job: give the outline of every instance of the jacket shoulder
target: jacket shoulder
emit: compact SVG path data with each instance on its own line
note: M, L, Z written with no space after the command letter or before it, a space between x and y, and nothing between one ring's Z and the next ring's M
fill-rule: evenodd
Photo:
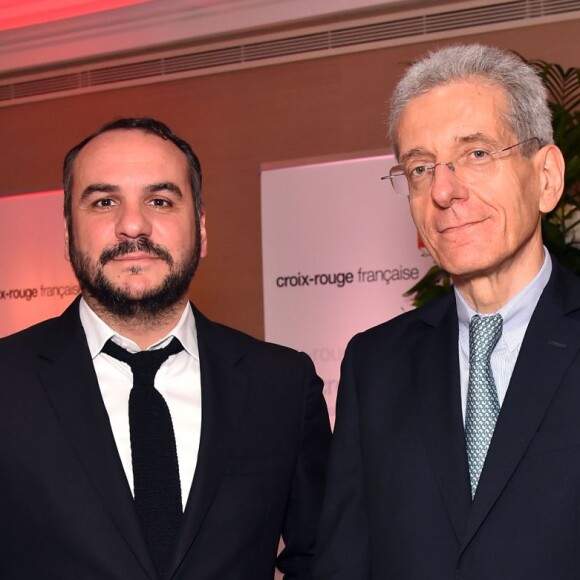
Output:
M444 315L448 312L450 308L455 308L455 297L452 291L447 295L422 307L405 312L389 320L355 335L348 344L347 350L366 350L376 348L380 345L381 349L390 348L408 348L409 344L436 326Z
M32 326L0 339L0 357L4 358L12 353L16 353L21 351L25 351L31 353L35 351L37 346L43 342L51 332L58 318L52 318L36 324Z

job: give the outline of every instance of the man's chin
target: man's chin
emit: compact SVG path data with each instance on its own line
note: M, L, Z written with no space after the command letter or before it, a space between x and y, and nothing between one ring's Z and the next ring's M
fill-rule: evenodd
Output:
M110 293L126 300L133 300L138 301L144 298L156 295L163 292L164 286L163 284L158 284L154 285L149 283L127 284L120 286L110 283L108 285Z
M118 317L144 317L148 318L158 316L165 312L169 311L186 300L186 295L169 294L162 289L158 292L152 291L144 291L138 292L134 290L130 293L122 290L116 291L112 287L106 291L92 291L88 289L83 289L83 294L96 311L103 311Z

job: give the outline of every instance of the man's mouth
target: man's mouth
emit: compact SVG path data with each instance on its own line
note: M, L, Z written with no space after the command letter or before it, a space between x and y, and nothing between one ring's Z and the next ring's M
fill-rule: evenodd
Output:
M159 259L163 260L171 266L173 265L173 258L166 249L146 238L140 238L136 240L125 240L119 243L115 247L105 249L102 253L99 259L100 265L103 266L112 260L121 261L129 261Z

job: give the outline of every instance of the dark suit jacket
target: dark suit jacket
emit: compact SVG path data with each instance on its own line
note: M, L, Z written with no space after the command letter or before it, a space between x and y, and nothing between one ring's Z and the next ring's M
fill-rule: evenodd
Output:
M457 317L454 294L436 303L404 315L355 337L346 350L339 389L336 426L331 450L314 575L317 580L567 580L580 579L580 281L554 263L554 271L529 324L494 433L475 499L471 501L460 396Z
M267 344L210 321L194 310L198 334L202 382L202 431L197 467L169 577L176 580L272 580L280 534L284 534L286 549L277 562L287 578L310 579L313 540L322 494L325 460L331 431L319 381L307 356L279 346ZM0 341L0 576L1 580L150 580L156 577L133 507L133 500L120 461L78 314L78 305L75 301L61 317L45 322Z

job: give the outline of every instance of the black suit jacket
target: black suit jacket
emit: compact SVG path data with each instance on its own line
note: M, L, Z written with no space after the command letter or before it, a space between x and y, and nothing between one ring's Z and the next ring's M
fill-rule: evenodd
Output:
M323 486L324 469L330 430L320 382L308 357L289 349L265 343L206 319L194 309L198 334L202 390L202 432L197 466L169 576L176 580L272 580L280 534L284 535L286 547L277 564L288 578L310 579L312 547ZM63 315L0 341L0 579L5 580L152 580L156 575L140 529L101 395L75 301Z
M355 337L346 351L338 394L337 421L332 445L314 576L318 580L572 580L580 577L580 281L554 263L553 274L535 310L526 333L493 436L475 498L471 501L460 395L458 352L458 326L454 294Z

